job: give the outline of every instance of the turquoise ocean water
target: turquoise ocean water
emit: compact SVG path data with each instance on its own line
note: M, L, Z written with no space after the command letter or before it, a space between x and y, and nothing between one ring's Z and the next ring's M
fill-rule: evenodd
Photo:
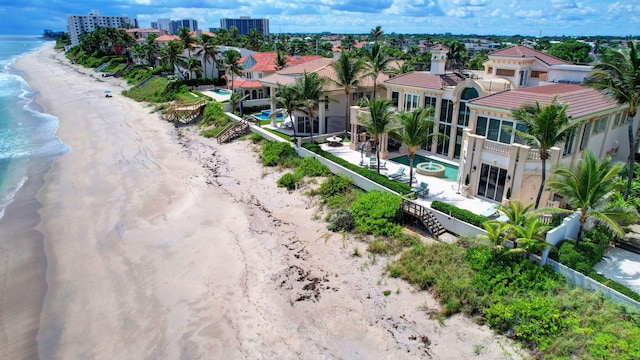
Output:
M0 219L4 214L4 210L29 178L46 172L52 160L67 151L68 147L61 142L55 135L59 123L56 117L43 113L34 100L36 93L30 88L19 72L15 71L12 66L17 57L41 47L45 42L35 36L15 35L0 35Z

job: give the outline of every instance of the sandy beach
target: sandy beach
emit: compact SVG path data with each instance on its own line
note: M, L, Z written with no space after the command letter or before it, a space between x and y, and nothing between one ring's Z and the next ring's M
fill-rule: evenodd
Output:
M275 186L281 172L261 167L256 151L248 140L222 145L198 135L196 127L175 128L145 106L119 94L128 87L121 79L103 78L91 70L75 67L49 45L20 59L15 67L24 71L31 87L40 93L37 100L44 110L60 118L59 137L72 149L53 163L42 184L37 200L26 209L8 209L0 231L21 247L3 241L0 262L0 359L14 359L280 359L519 359L524 352L515 345L461 315L446 319L443 325L428 314L439 306L431 296L384 274L385 258L351 257L355 246L363 253L367 245L328 231L312 199L298 191L290 193ZM113 98L103 97L106 89L112 90ZM22 216L36 209L40 215Z

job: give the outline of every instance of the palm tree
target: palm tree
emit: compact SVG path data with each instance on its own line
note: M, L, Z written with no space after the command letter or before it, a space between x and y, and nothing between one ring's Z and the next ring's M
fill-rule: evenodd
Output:
M634 133L634 118L640 105L640 45L629 40L626 49L611 49L600 54L600 60L594 67L594 69L585 83L589 86L599 90L615 100L619 104L628 104L628 136L629 150L627 183L623 198L627 200L630 192L634 174L635 156L637 145L636 135Z
M375 42L370 48L363 51L364 54L365 68L368 72L364 75L372 77L374 83L373 92L373 96L375 99L377 92L377 80L380 73L387 71L389 61L392 59L386 55L387 51L386 48L379 43Z
M179 29L178 35L180 39L180 43L183 49L188 51L188 57L191 58L191 51L193 47L193 46L196 42L196 38L192 35L190 28L183 27Z
M518 247L517 239L518 235L517 228L525 225L530 219L532 204L525 206L519 201L512 201L505 205L501 204L498 208L498 211L502 212L508 219L508 223L505 227L504 230L505 239L514 242L514 247Z
M299 107L299 101L297 92L295 90L294 86L290 85L282 85L278 84L278 89L277 89L273 98L276 107L282 108L287 114L290 118L292 124L293 132L293 140L295 140L297 136L296 133L296 122L294 118L294 113ZM272 112L272 116L276 116L277 112Z
M368 104L369 113L361 113L358 117L359 121L363 124L374 139L374 141L376 148L377 168L377 172L380 173L380 156L379 152L380 136L386 132L387 132L392 119L392 105L390 100L385 98L375 98L371 100L366 100L367 106Z
M542 165L541 168L541 181L535 204L535 209L538 208L545 185L546 175L546 162L550 155L549 150L553 147L560 143L566 142L575 132L577 128L582 123L577 121L569 122L566 112L569 104L564 105L560 104L555 97L550 105L542 107L538 101L534 104L524 104L518 109L512 111L513 118L522 122L526 127L526 132L515 130L517 134L525 143L533 148L538 149Z
M559 168L554 170L555 177L546 184L550 190L564 197L572 208L581 210L578 235L574 244L577 249L584 228L588 218L605 225L619 236L624 236L624 232L620 226L621 223L637 220L637 213L634 209L624 206L610 206L610 199L619 182L615 181L623 165L620 163L613 163L611 159L607 157L600 163L591 152L586 152L584 159L580 161L575 169Z
M375 40L374 41L378 42L384 33L384 32L382 29L381 25L377 25L376 27L371 29L370 32L371 37Z
M172 40L167 43L167 45L162 48L161 53L161 58L164 65L169 65L174 73L178 67L185 67L186 64L182 56L182 49L181 45L177 42Z
M348 132L350 124L350 93L351 89L358 86L360 80L359 76L363 69L363 62L356 56L342 50L339 58L336 62L332 64L336 72L337 78L335 82L339 87L343 88L345 95L345 104L346 108L345 113L345 131Z
M158 34L152 32L145 40L143 47L144 55L147 62L150 66L155 67L156 63L156 58L159 54L159 50L157 45L155 41L157 40Z
M276 50L275 66L275 70L277 71L282 69L286 66L288 59L287 55L278 48Z
M241 55L239 52L233 49L228 49L223 52L223 63L226 70L227 80L231 75L231 89L233 92L234 88L233 82L234 75L241 75L242 66L239 62Z
M340 46L342 50L348 51L352 50L355 44L355 39L353 35L348 35L341 39L341 44Z
M259 51L261 47L264 40L262 33L260 32L256 29L251 29L248 33L246 37L246 42L247 48L248 48L254 51Z
M195 73L195 78L197 79L199 74L202 73L202 65L201 61L195 58L189 58L187 61L186 65L188 69L190 78L192 73Z
M203 59L204 77L207 77L207 71L206 66L209 60L214 60L218 52L216 43L216 39L213 37L203 33L198 40L198 43L200 47L196 54L199 56L201 55Z
M401 141L404 145L408 147L409 168L413 170L415 155L417 148L422 145L443 138L449 137L437 132L433 132L434 125L433 116L435 110L432 106L428 108L415 108L410 111L402 111L396 114L396 117L399 121L401 125L401 131L392 131L391 135ZM409 180L409 184L413 184L413 171L410 171Z
M308 73L305 71L302 78L297 79L295 88L299 102L299 109L303 111L307 115L311 127L310 132L311 142L313 142L313 132L314 130L313 125L314 121L317 117L316 112L316 108L320 102L323 102L324 92L323 87L325 79L320 77L318 73Z
M550 227L539 221L537 217L532 217L525 220L524 224L513 227L516 236L515 240L515 244L519 244L519 247L515 247L507 251L505 254L518 253L525 252L527 256L532 252L536 252L540 251L546 247L551 245L546 242L544 233L551 228Z
M242 99L242 95L234 92L235 93L232 93L229 99L229 102L231 106L231 111L234 112L239 105Z
M501 249L505 241L504 230L507 224L503 222L497 221L485 221L483 225L485 229L485 233L478 236L482 241L492 246L494 253L494 257L496 255L498 250Z

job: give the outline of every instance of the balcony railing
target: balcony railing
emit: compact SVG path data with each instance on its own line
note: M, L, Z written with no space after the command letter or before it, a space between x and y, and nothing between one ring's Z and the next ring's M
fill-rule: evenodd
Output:
M488 140L484 142L483 149L502 154L509 154L510 150L510 146L511 145L498 142Z
M529 152L527 159L530 160L540 160L540 151L537 149L530 149Z

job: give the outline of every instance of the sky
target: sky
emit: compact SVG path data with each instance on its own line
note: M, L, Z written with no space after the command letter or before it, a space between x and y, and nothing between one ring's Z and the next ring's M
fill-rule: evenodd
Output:
M137 19L141 28L149 28L151 23L159 18L181 19L190 18L197 19L199 29L207 30L211 27L220 27L220 18L236 18L243 16L270 19L270 33L316 33L321 32L344 33L366 33L379 24L385 33L456 34L550 36L584 36L591 35L636 36L640 34L640 0L615 1L599 0L576 1L572 0L529 1L504 0L270 0L48 0L1 0L0 5L0 34L41 34L43 30L66 31L66 15L85 15L94 9L99 10L101 15L114 16L126 15Z

